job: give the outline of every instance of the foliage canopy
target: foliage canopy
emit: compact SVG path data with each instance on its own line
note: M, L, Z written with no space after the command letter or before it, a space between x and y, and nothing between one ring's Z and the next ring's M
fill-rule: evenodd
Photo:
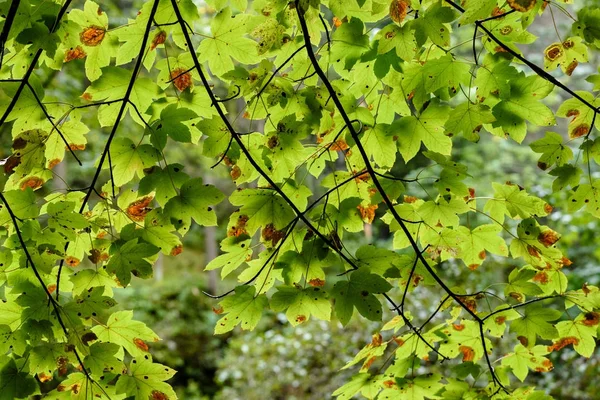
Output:
M469 186L473 170L456 160L457 146L466 152L493 136L522 143L535 128L553 129L529 144L539 156L538 166L554 177L553 191L564 194L563 212L585 212L600 218L600 182L591 172L600 161L600 139L593 136L599 104L600 74L589 74L590 92L572 90L562 82L600 46L600 8L582 8L573 19L572 31L545 49L543 67L528 60L524 49L537 39L527 28L551 10L570 16L567 0L467 0L459 3L447 0L296 0L210 0L210 25L202 32L200 9L190 0L147 0L135 18L117 27L97 3L87 0L81 9L67 1L15 0L1 3L0 133L13 144L5 159L0 198L0 281L4 290L0 310L0 399L22 399L39 393L53 399L176 399L176 394L166 382L176 371L152 361L149 349L158 336L129 311L116 311L113 288L129 286L133 277L148 278L159 255L176 256L183 251L182 238L195 225L216 226L216 209L225 199L238 209L229 218L221 255L206 265L207 270L221 269L222 278L233 274L240 285L218 297L216 334L256 327L265 308L283 312L292 325L335 318L345 325L356 315L382 323L381 329L345 368L360 367L353 379L333 393L339 398L418 399L546 399L544 392L515 381L525 381L529 373L553 370L548 354L570 346L584 358L593 354L600 324L600 288L593 286L571 287L563 270L572 264L559 245L560 234L547 225L554 206L515 182L494 182L490 190ZM191 145L216 168L228 168L236 189L229 194L187 173L181 160L168 160L165 151ZM50 190L57 166L69 159L80 164L90 135L103 144L93 163L94 173L86 187ZM477 275L493 256L514 259L505 281L468 294L451 270L466 269ZM80 97L61 102L46 86L49 74L84 69L89 84ZM349 246L347 240L378 218L394 235L390 246ZM428 317L412 316L411 293L428 286L439 292L439 306ZM543 101L558 90L568 97L555 112ZM451 32L465 30L474 38L453 45ZM427 373L430 365L448 360L445 375ZM470 58L457 52L465 42L474 48ZM420 172L408 177L398 172L407 166ZM243 102L242 111L232 113L228 104ZM551 127L570 118L566 132ZM398 315L389 320L385 308L390 308ZM495 350L499 342L509 353Z

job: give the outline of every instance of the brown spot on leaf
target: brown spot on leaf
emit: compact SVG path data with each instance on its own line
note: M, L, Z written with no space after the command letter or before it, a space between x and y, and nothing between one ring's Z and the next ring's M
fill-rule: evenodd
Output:
M546 247L549 247L553 245L558 241L560 237L557 232L556 232L551 229L547 229L539 234L538 237L538 241Z
M25 180L21 182L20 187L22 191L26 190L28 187L34 190L38 189L42 186L44 182L41 178L33 176L33 177L26 178Z
M169 397L164 393L157 390L153 390L151 393L151 395L150 400L169 400Z
M313 287L323 287L325 284L325 280L320 279L318 278L314 278L309 281L309 285Z
M401 23L405 18L407 14L410 5L410 1L404 0L394 0L390 3L389 12L390 18L396 23Z
M395 381L393 380L387 380L383 382L384 387L389 388L395 387L396 385Z
M234 165L231 170L230 173L231 178L235 181L236 180L240 177L242 173L240 168L238 165Z
M67 256L69 257L65 258L65 263L71 267L76 267L80 264L80 260L78 258L71 256Z
M77 59L81 59L86 57L86 53L81 46L77 46L74 48L72 48L66 51L65 55L64 60L65 63Z
M188 88L192 86L192 77L190 72L185 72L188 71L184 68L176 68L170 72L170 77L174 85L179 91L183 91Z
M524 12L526 12L530 10L536 5L537 1L538 0L507 0L508 3L510 7L517 11Z
M372 340L370 344L373 347L377 347L381 346L383 342L383 338L381 334L379 333L375 333L377 334L372 335Z
M562 349L567 346L572 344L575 345L579 344L579 339L575 337L563 337L565 338L561 338L554 342L553 346L548 346L548 351L557 351Z
M229 237L238 237L243 234L247 234L247 232L245 228L247 222L249 218L247 215L239 215L236 225L233 226L228 230L227 235Z
M92 96L91 94L86 92L87 93L83 93L81 97L85 100L90 101L92 101Z
M465 325L463 324L452 324L452 328L457 331L461 331L465 329Z
M145 352L149 352L149 348L145 341L139 338L134 338L133 341L134 345L139 349Z
M600 322L600 314L597 312L587 312L584 316L582 323L587 326L595 326L599 324Z
M52 169L62 161L59 159L53 159L48 162L48 169Z
M467 266L470 269L468 270L474 271L481 265L479 264L474 264L476 263L472 264L471 264Z
M103 41L106 31L103 27L95 26L91 26L84 29L80 34L80 39L81 43L91 47L99 45Z
M542 284L546 284L549 282L549 278L547 273L543 271L539 271L541 272L537 272L532 279L532 281L541 283Z
M219 315L223 313L224 311L223 307L219 305L220 306L216 306L212 307L213 312L217 315Z
M63 376L67 374L68 366L68 358L63 356L59 356L56 361L57 368L59 376Z
M150 50L154 50L158 46L164 43L166 40L167 35L165 31L161 30L160 31L156 33L151 43Z
M404 202L407 203L414 203L418 200L417 197L413 196L404 195Z
M48 292L51 294L56 290L57 286L56 284L51 284L47 286Z
M349 148L348 144L347 143L344 139L339 139L329 145L329 150L334 151L343 151Z
M279 144L279 140L277 135L274 135L270 137L267 143L267 147L270 149L272 149L276 148Z
M37 374L37 376L41 383L44 383L52 380L52 375L47 374L43 372L41 372Z
M296 323L300 324L306 321L307 319L308 318L304 315L298 315L295 319Z
M578 66L578 62L577 60L573 60L567 67L565 71L565 73L569 76L571 76L574 71L577 67Z
M521 345L526 346L528 345L528 339L526 337L522 336L518 336L517 338L521 344Z
M549 204L547 202L544 206L544 211L549 214L553 211L553 207Z
M89 342L94 341L98 339L96 334L93 332L86 332L86 333L82 335L81 339L84 345L89 346Z
M66 149L69 150L69 149L74 151L78 150L80 151L85 150L85 144L80 144L70 143L67 147L66 145Z
M182 253L183 251L183 247L182 245L178 245L174 247L173 247L170 253L171 256L176 256Z
M469 362L474 360L474 356L475 354L474 349L468 346L461 345L463 346L459 346L459 351L462 353L463 357L463 362Z
M500 325L504 324L507 318L506 316L499 316L494 319L494 320L496 324Z
M271 241L272 245L273 246L274 246L284 237L285 237L286 232L283 230L276 230L273 224L268 224L263 228L262 232L262 236L263 240L267 241Z
M336 28L341 26L343 22L342 20L334 16L332 21L334 26L336 27Z
M545 51L545 58L552 62L559 58L559 57L563 56L564 52L563 46L560 44L553 44L549 46L548 46Z
M364 222L369 224L373 222L375 215L375 211L378 207L378 204L366 206L358 205L357 208L361 215L361 217Z
M133 202L129 204L126 210L126 214L134 221L143 221L148 212L153 209L149 206L153 200L153 196L144 196L144 197Z
M487 251L483 250L478 254L478 256L481 260L485 260L486 258L486 252Z
M590 129L589 125L585 124L581 124L570 132L570 138L577 138L582 136L587 135Z
M541 258L539 253L538 249L533 246L529 245L527 245L527 250L529 254L533 257L537 258Z

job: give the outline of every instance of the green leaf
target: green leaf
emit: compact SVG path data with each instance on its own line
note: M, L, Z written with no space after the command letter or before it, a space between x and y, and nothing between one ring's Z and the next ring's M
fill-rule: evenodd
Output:
M444 134L444 125L448 117L449 108L432 102L423 113L417 118L413 116L408 116L400 119L393 123L391 128L391 132L398 136L398 144L400 152L406 163L413 158L414 158L419 151L422 143L430 150L446 155L451 154L452 142L450 138Z
M211 206L219 203L223 200L224 196L214 185L204 184L202 178L195 178L189 180L181 186L179 194L169 200L165 206L165 213L172 218L176 220L181 220L185 226L189 225L192 219L198 224L204 226L213 226L217 224L217 218L215 213Z
M255 295L256 291L255 286L242 286L235 287L235 294L226 298L219 303L225 315L217 323L215 327L215 334L222 334L230 331L239 324L243 330L253 330L258 323L262 315L263 310L269 306L268 298L264 295Z
M131 355L135 357L147 355L148 348L144 341L150 341L154 342L159 340L159 337L149 328L144 323L133 320L133 311L119 311L114 313L110 316L105 324L93 326L92 330L101 342L113 343L122 346Z
M510 367L513 374L522 382L524 381L530 369L538 372L549 371L553 368L552 362L544 356L548 354L547 346L538 345L529 349L521 344L517 344L514 348L513 352L502 358L501 365Z
M555 164L559 167L569 162L573 158L573 153L571 149L563 144L562 136L554 132L546 132L545 137L531 143L530 146L534 152L543 154L539 157L538 165L543 171Z
M479 142L479 132L483 124L494 122L495 118L487 105L477 104L474 105L469 102L465 102L454 108L445 124L446 132L450 134L455 135L462 133L466 139L475 142Z
M210 26L211 26L212 37L204 39L200 44L199 51L199 58L202 63L208 61L209 68L213 74L221 75L233 69L234 65L233 60L248 64L254 64L259 60L257 56L255 42L244 36L257 22L252 16L242 14L233 16L230 8L225 8L217 13L212 19Z
M281 311L286 310L286 316L291 324L295 326L309 320L311 316L323 320L329 321L331 314L331 303L327 297L327 293L318 287L311 287L304 289L292 287L279 287L277 292L273 296L271 300L271 308L275 311Z
M137 239L133 239L118 247L112 255L106 267L109 273L114 273L123 287L127 286L131 280L131 274L141 278L147 278L151 277L153 272L151 263L145 259L158 253L159 249L151 244L139 243Z
M369 272L368 268L361 268L350 274L350 281L341 281L335 284L332 290L332 294L336 301L335 306L336 315L343 325L347 325L351 318L355 307L361 315L370 320L375 321L381 321L382 317L382 309L381 304L374 294L384 293L390 290L392 287L385 279L378 275Z
M157 150L150 145L146 144L137 145L128 138L118 137L113 140L110 150L113 168L112 174L115 186L122 186L131 181L136 176L142 179L144 169L151 167L159 160L159 156ZM108 168L108 163L105 163L103 167Z
M39 391L37 382L29 373L22 370L22 367L18 367L14 359L10 359L2 368L0 371L0 400L9 400L27 398L35 393Z
M176 399L178 398L171 386L164 382L175 375L174 370L161 364L153 363L151 359L147 357L139 357L132 360L129 367L129 373L119 377L116 386L117 393L122 393L137 399L156 398Z
M539 303L535 303L525 307L524 316L513 321L510 326L510 331L523 338L521 341L527 348L533 348L536 342L537 337L544 339L553 339L559 336L558 329L550 322L557 320L562 314L560 311L545 307Z

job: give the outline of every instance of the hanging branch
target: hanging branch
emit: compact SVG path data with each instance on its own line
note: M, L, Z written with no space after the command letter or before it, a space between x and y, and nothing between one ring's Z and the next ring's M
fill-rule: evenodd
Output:
M114 124L107 140L103 151L99 160L97 168L91 182L90 187L86 193L78 213L83 213L94 189L102 169L104 162L108 155L111 143L115 136L121 120L126 109L129 104L129 99L132 91L135 84L136 78L141 68L144 54L149 37L153 19L158 7L160 0L154 0L142 41L140 50L127 88L120 107ZM57 301L59 297L59 288L61 272L64 265L64 258L60 262L57 279L56 297Z
M499 380L494 371L486 348L485 337L483 334L483 321L478 315L465 304L460 299L435 272L423 255L423 254L404 221L395 209L393 204L387 195L376 175L369 158L346 112L328 78L318 63L310 41L310 36L303 11L298 0L295 1L296 8L306 46L307 54L320 79L327 89L332 100L349 130L351 135L354 140L365 165L368 173L377 189L381 195L390 212L401 228L410 243L418 258L432 277L445 292L469 314L480 326L482 343L486 361L494 382L505 391L508 391Z

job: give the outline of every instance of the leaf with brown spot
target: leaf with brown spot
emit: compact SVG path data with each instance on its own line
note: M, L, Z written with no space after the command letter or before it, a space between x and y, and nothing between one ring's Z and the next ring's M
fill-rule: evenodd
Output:
M77 46L74 48L69 49L65 52L64 63L69 62L76 59L81 59L85 58L87 54L86 53L81 46Z
M143 221L145 217L153 208L147 207L150 205L154 198L153 196L146 196L133 202L129 204L129 205L126 209L126 213L132 220L137 221Z
M101 43L104 38L106 31L103 27L95 26L91 26L84 29L80 34L80 39L81 43L91 47L97 46Z
M35 190L39 188L43 185L44 181L43 179L35 176L33 176L28 178L21 182L20 187L20 189L24 191L28 188Z
M534 8L538 0L507 0L507 2L511 8L517 11L524 12L526 12Z

